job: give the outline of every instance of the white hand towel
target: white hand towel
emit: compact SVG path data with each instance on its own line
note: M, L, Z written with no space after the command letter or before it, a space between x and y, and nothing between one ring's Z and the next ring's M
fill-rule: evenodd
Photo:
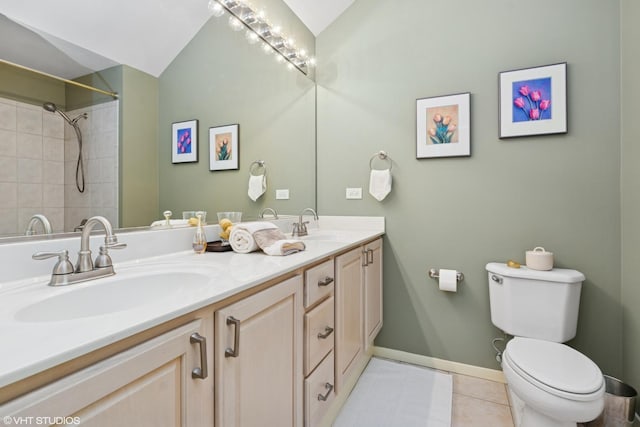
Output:
M266 189L266 175L251 175L249 180L248 189L248 195L254 203L261 195L265 193Z
M253 236L256 231L276 228L278 227L269 222L261 221L257 222L253 222L241 223L234 226L229 237L230 244L233 250L238 253L249 253L258 250L259 246Z
M381 201L391 192L392 180L390 169L384 170L371 170L369 188L369 192L376 200Z
M273 256L284 256L305 250L306 247L303 241L297 240L291 240L286 238L282 231L276 228L277 229L269 229L259 230L254 233L253 236L258 246L263 250L265 254Z

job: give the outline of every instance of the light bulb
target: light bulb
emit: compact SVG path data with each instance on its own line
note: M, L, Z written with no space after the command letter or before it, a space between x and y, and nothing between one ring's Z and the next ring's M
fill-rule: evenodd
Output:
M262 47L264 53L268 55L270 55L271 54L273 50L271 46L268 43L264 42L263 42L261 47Z
M290 71L294 70L295 67L294 66L292 63L288 63L287 65L287 69Z
M245 34L245 37L249 43L249 44L253 44L252 45L258 42L259 38L259 37L256 33L251 30L248 29Z
M311 57L307 62L307 64L311 67L315 67L316 65L316 61L315 57Z
M230 16L228 22L233 31L238 31L242 30L243 26L242 22L240 20L233 16Z
M277 54L276 57L276 61L279 63L285 62L283 61L285 60L283 56L279 54Z
M271 32L274 36L279 36L281 32L281 27L278 25L272 27Z
M305 58L307 57L307 53L305 49L300 49L298 52L298 56L301 58Z
M214 17L219 17L223 15L225 11L222 5L215 0L209 0L208 7Z

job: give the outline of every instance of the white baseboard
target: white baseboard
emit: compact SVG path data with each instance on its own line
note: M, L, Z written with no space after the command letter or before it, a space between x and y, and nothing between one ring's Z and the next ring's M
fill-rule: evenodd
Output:
M440 359L381 347L373 347L373 355L380 357L427 367L459 374L470 376L503 383L507 383L502 372L502 371Z

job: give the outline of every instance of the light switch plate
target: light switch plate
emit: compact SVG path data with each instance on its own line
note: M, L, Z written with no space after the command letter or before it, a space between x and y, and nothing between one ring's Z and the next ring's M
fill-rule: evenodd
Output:
M277 189L276 192L276 200L288 200L289 198L289 189Z
M346 188L346 199L352 200L353 199L362 199L362 188Z

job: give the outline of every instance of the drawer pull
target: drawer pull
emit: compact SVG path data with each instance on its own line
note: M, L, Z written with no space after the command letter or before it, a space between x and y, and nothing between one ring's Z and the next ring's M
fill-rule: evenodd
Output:
M240 324L240 320L239 320L232 316L231 316L226 319L226 325L234 325L234 348L227 348L225 351L225 357L239 357L239 344Z
M334 386L331 384L327 382L326 384L325 382L325 388L327 391L324 395L320 394L319 393L317 397L319 401L326 401L333 390Z
M206 342L206 338L202 336L196 332L190 336L190 343L195 345L195 343L199 344L200 350L200 361L201 367L197 367L192 370L192 378L198 378L203 379L207 378L208 374L207 363Z
M324 333L318 333L317 337L319 338L317 339L325 339L327 338L333 333L334 329L328 326L326 327L325 328Z
M334 280L332 277L326 276L324 280L319 280L318 282L318 286L321 287L327 286L334 282Z

